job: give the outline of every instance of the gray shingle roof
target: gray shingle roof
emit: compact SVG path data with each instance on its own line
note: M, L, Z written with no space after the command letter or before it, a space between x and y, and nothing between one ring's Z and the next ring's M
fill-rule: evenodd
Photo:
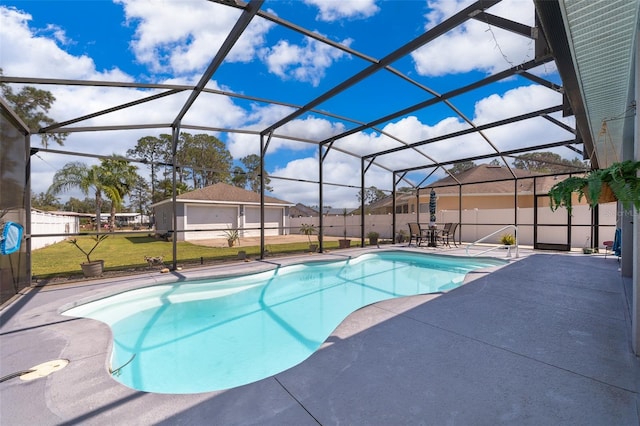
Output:
M223 183L216 183L216 184L182 194L175 197L180 200L191 200L214 201L232 202L241 203L260 203L260 194L255 192L249 191L238 187ZM293 205L293 203L265 195L265 203L274 204Z
M513 177L506 167L495 166L484 164L480 164L455 176L464 186L464 194L511 194L515 191ZM546 193L558 180L553 176L542 176L538 173L519 169L511 169L518 178L518 193L533 193L533 179L527 179L537 177L537 193ZM439 195L459 195L459 187L452 177L448 176L437 181L420 191L421 198L428 197L429 189L433 187ZM373 204L370 208L379 208L390 205L393 197L389 196ZM405 201L410 198L415 198L415 193L399 194L396 199L397 203ZM564 175L558 179L565 179ZM501 179L510 179L501 181Z
M495 166L486 164L481 164L456 175L456 179L464 185L464 193L486 194L509 193L513 193L514 187L513 176L506 167ZM526 179L541 175L539 173L518 169L512 169L515 175L520 179L518 185L518 191L527 192L533 192L533 179ZM450 175L435 182L428 187L436 188L449 185L456 185L437 189L438 194L453 193L458 193L458 188L457 183Z

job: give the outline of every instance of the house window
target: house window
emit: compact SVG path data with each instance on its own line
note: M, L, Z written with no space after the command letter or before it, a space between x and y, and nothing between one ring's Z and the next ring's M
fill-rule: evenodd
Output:
M399 214L408 213L408 205L406 204L402 205L397 205L396 208L396 214Z

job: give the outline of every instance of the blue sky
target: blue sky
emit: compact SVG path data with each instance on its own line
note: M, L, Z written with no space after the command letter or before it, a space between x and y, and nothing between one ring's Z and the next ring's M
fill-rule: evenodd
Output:
M15 1L0 1L0 64L6 76L192 84L197 82L239 15L240 11L203 0L183 1L122 0L112 1ZM255 18L207 87L299 105L303 105L370 65L367 61L259 18ZM266 0L262 9L375 59L380 59L467 6L470 1L442 0L377 1L373 0ZM481 22L470 21L392 64L393 68L440 94L533 58L533 41ZM360 155L400 145L396 138L408 143L467 128L468 124L448 106L440 104L377 126L392 138L370 130L339 140L325 162L325 181L359 186ZM452 99L452 105L477 125L559 104L561 95L517 76ZM425 100L432 95L384 70L317 107L359 121L370 121ZM201 97L182 123L225 128L261 130L293 111L287 107L210 95ZM377 159L379 166L369 169L366 185L391 190L391 174L386 170L422 164L427 158L443 161L491 152L491 146L476 135L436 144L398 156ZM141 90L43 86L58 98L50 114L56 121L64 121L149 95ZM275 137L267 155L267 170L273 175L299 179L317 180L318 149L313 145ZM571 139L573 135L541 118L484 132L499 150ZM140 137L171 132L163 130L73 133L59 149L100 154L125 153ZM77 125L94 125L171 122L186 98L181 94L155 104L90 120ZM276 132L318 141L356 125L322 114L305 114ZM35 193L46 190L56 169L78 158L42 152L33 159L32 186ZM274 196L311 205L317 204L317 186L274 179ZM504 0L488 12L533 26L532 0ZM222 132L213 134L225 142L235 159L257 152L260 141L255 136ZM325 188L325 203L335 206L356 206L355 189L337 187ZM541 77L560 83L553 61L532 71ZM420 182L426 174L415 173L408 177L415 183ZM565 148L556 152L571 159L576 155ZM572 126L573 118L554 117ZM41 141L35 136L31 144L38 147ZM440 171L433 178L443 177Z

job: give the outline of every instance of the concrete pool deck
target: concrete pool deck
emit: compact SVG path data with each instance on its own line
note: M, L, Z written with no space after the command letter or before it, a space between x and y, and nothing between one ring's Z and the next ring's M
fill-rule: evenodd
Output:
M255 383L224 391L187 395L151 394L128 389L109 375L110 333L108 327L95 321L62 316L58 312L72 304L132 288L177 279L174 275L151 273L141 276L92 281L78 285L60 285L30 288L0 311L0 378L50 360L67 359L70 365L45 377L26 382L17 377L0 382L0 424L5 425L146 425L150 424L221 425L403 425L428 424L493 425L497 424L538 425L574 424L585 425L639 425L640 360L631 352L629 304L624 292L631 282L620 277L616 258L528 251L507 265L488 273L470 274L466 285L445 294L415 296L385 301L358 310L344 320L319 351L295 367ZM178 277L258 271L279 264L309 260L310 255L183 271ZM365 248L312 256L315 261L360 254ZM463 254L463 250L451 249L450 254Z

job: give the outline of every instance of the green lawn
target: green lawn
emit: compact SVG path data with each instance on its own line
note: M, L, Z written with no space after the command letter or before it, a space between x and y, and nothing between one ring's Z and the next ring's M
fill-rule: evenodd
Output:
M111 235L101 242L91 255L91 260L104 260L105 270L122 270L148 267L144 257L163 256L165 264L170 266L173 260L173 243L146 236L128 235ZM39 278L47 278L59 276L76 275L81 273L80 263L86 262L86 257L80 250L68 241L64 241L32 252L32 274ZM189 264L210 263L227 259L236 259L239 251L244 250L249 258L259 257L260 246L247 247L243 246L229 248L225 247L206 247L184 242L177 242L177 264ZM267 245L266 249L272 254L278 254L304 252L308 250L308 243L273 244ZM88 252L94 246L95 242L90 236L77 237L78 245ZM324 248L335 249L339 245L334 241L327 241Z

